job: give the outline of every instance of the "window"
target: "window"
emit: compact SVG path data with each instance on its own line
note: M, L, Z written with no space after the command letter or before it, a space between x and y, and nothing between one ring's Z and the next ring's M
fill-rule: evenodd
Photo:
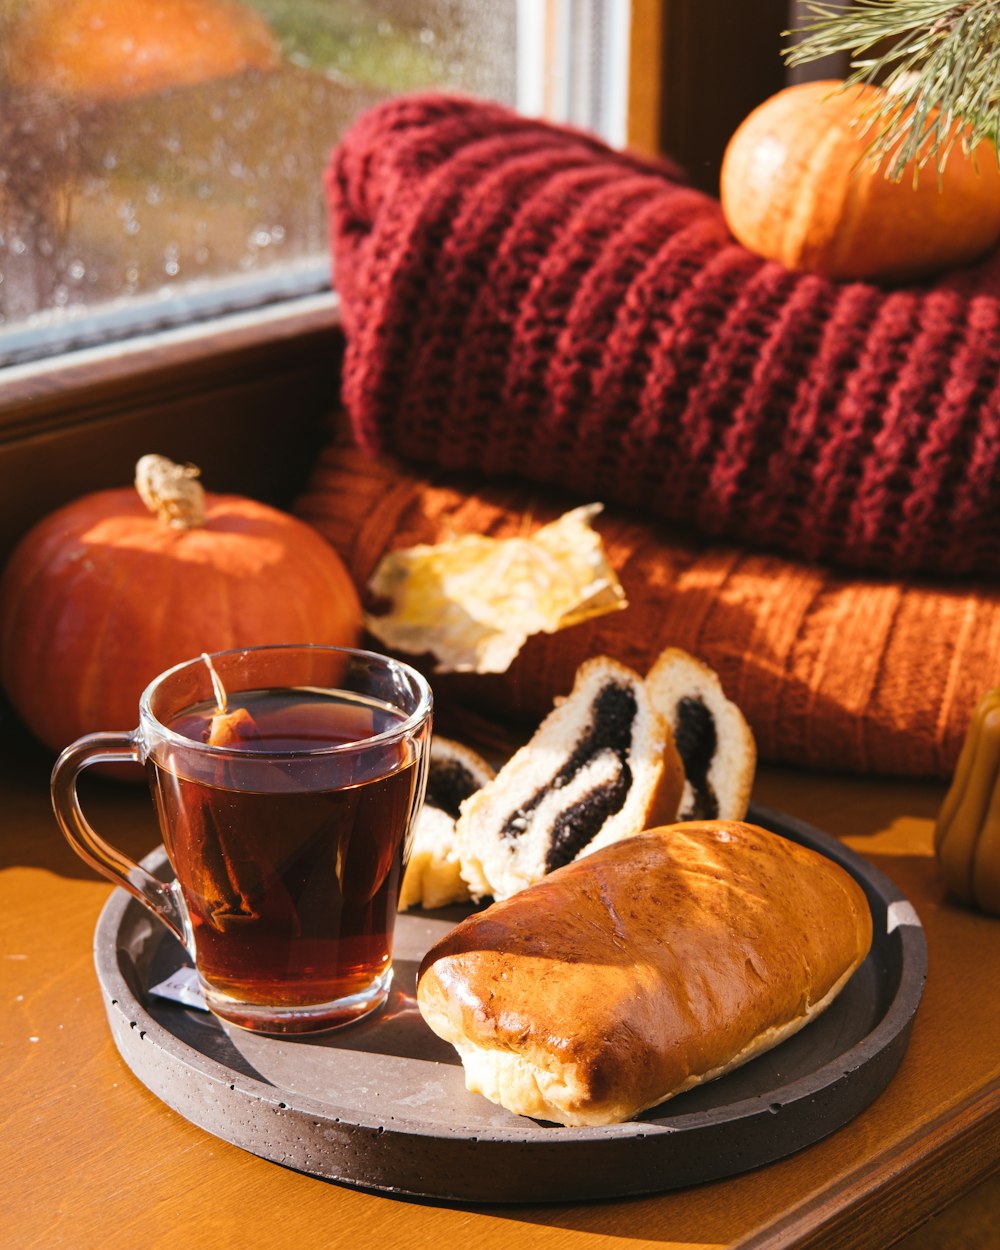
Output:
M430 86L458 88L514 101L515 88L514 0L477 4L448 0L49 0L23 5L3 3L4 140L0 152L0 344L9 361L137 330L323 288L329 282L322 175L329 151L353 115L391 93Z
M199 463L209 488L242 492L280 503L292 498L328 431L339 383L336 296L330 291L326 212L319 179L337 135L358 110L391 93L434 85L486 95L679 160L697 186L713 191L723 143L744 114L784 82L780 32L789 26L788 0L493 0L0 0L0 483L0 557L33 521L76 494L129 481L137 457L151 450ZM234 45L209 25L201 44L217 54L199 65L189 43L139 72L139 35L150 35L160 8L186 11L189 36L204 35L193 12L196 6L238 12L264 32L241 65L218 55ZM49 37L61 14L69 49L47 59L24 36ZM114 66L79 47L91 26L103 23ZM147 28L124 36L114 23L138 12ZM83 62L90 80L69 74Z
M389 95L424 88L460 90L586 126L620 143L626 136L626 74L631 6L627 0L33 0L0 0L0 363L25 362L167 326L194 322L228 311L251 309L328 289L327 222L321 179L332 145L357 113Z

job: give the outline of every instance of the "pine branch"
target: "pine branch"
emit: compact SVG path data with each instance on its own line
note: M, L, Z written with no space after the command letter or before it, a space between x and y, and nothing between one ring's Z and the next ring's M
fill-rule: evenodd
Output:
M968 151L985 139L997 146L1000 135L1000 4L995 0L858 0L850 6L810 2L804 4L809 20L786 36L802 36L801 41L783 51L788 65L799 65L833 54L849 52L851 71L844 84L879 83L887 93L864 114L865 131L874 133L865 155L877 164L885 161L885 176L899 178L911 160L915 171L933 161L940 170L957 141Z

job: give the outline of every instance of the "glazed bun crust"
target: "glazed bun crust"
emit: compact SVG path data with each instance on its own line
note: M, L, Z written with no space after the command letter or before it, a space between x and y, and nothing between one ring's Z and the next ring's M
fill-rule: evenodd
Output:
M456 1046L463 1059L468 1087L519 1113L564 1124L592 1125L618 1122L752 1058L797 1031L830 1003L865 957L871 942L871 916L863 891L848 873L818 853L743 821L677 823L611 845L561 868L534 886L466 919L427 952L418 976L418 1005L431 1029Z

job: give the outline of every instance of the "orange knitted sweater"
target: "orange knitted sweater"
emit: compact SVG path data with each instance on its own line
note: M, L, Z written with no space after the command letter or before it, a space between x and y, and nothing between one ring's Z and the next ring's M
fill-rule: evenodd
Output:
M983 690L1000 679L1000 591L992 586L838 575L827 568L684 536L634 514L609 508L595 521L631 606L561 632L531 638L505 675L433 677L438 702L531 727L550 709L553 698L570 690L576 666L589 655L609 654L643 672L665 645L680 646L711 665L752 725L761 760L858 773L934 777L950 776L973 708ZM421 477L387 458L374 458L344 442L326 448L296 509L339 550L359 587L364 587L382 555L390 549L439 540L457 531L503 536L523 532L526 518L539 526L581 500L522 485L478 484L466 477Z

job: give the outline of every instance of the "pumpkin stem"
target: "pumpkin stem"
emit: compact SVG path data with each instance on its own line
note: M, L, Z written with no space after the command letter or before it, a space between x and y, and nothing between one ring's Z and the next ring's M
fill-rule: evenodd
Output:
M197 480L200 470L194 464L179 465L163 456L152 454L140 457L135 470L135 487L144 504L158 519L161 525L172 528L185 529L201 527L205 522L204 489Z

